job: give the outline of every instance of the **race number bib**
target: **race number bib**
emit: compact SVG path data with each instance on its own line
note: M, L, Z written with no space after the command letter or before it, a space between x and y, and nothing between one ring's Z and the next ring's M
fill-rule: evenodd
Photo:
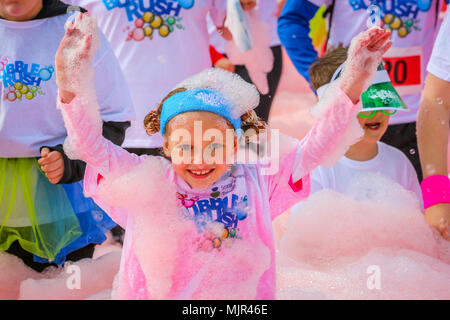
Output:
M404 48L392 48L387 52L383 58L384 63L392 83L399 94L402 95L417 94L421 92L422 88L422 52L421 47L406 47Z

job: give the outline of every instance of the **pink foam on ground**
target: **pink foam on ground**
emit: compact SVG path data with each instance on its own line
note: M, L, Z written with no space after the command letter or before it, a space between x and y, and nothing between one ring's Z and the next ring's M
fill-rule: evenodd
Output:
M115 277L119 269L121 252L111 252L96 259L85 259L72 263L66 263L64 268L55 269L51 269L44 274L45 278L41 279L28 279L22 282L20 286L20 295L19 299L26 300L76 300L85 299L106 290L112 289L112 285ZM72 280L77 271L74 271L73 265L79 270L80 287L78 288L72 284L77 283Z
M30 268L24 265L22 261L18 258L14 256L4 252L0 251L0 270L3 270L0 273L0 300L7 300L18 299L20 290L20 283L26 279L38 279L43 276Z
M328 299L450 299L450 242L443 240L441 236L427 224L412 194L402 189L397 185L378 176L373 181L358 179L357 188L352 195L342 195L330 190L324 190L314 194L298 209L291 212L288 223L284 225L285 231L281 237L277 261L278 289L278 299L294 299L307 297L313 291L312 297ZM379 189L380 184L386 189L377 194L372 192ZM393 194L391 199L387 193Z

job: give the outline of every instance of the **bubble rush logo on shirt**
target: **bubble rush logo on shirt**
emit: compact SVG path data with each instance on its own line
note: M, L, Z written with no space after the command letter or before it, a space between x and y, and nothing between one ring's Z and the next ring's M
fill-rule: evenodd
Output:
M355 11L360 10L366 10L370 5L374 5L380 7L382 27L389 30L393 34L396 30L398 37L403 38L410 34L413 30L420 31L422 30L416 25L421 21L416 19L419 11L425 12L430 10L432 0L394 0L390 1L382 0L375 0L371 1L361 0L349 0L349 4Z
M197 196L192 198L186 194L182 194L178 193L177 196L180 201L184 215L195 223L199 235L197 240L198 250L210 251L214 249L220 250L223 247L231 247L235 240L240 239L239 230L238 225L240 221L244 220L248 217L250 210L247 195L229 194L230 188L234 188L234 181L227 185L221 186L222 193L217 186L211 189L211 197L202 199ZM219 196L227 192L228 196Z
M142 41L146 38L153 39L154 34L158 32L159 36L164 38L176 30L175 28L182 30L184 28L181 23L182 18L179 16L182 9L188 10L194 6L195 0L103 0L105 7L109 10L117 8L122 8L126 10L127 18L129 22L133 21L133 27L128 26L124 31L128 31L128 36L126 40Z
M42 67L38 64L34 63L30 65L25 63L22 61L16 61L13 63L5 64L0 62L0 69L2 82L6 92L3 99L12 102L17 101L22 101L23 98L30 100L36 97L38 94L41 95L45 94L42 90L41 85L42 81L48 81L51 79L54 72L54 67L51 65ZM2 61L9 61L5 57Z

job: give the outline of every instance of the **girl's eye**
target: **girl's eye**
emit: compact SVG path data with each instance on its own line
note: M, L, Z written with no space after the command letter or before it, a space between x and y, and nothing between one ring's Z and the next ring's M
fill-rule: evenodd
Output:
M213 143L209 145L209 148L214 149L219 149L223 147L223 145L219 143Z
M186 150L184 151L191 150L192 146L187 144L183 144L185 145L181 145L177 147L181 149L182 150Z

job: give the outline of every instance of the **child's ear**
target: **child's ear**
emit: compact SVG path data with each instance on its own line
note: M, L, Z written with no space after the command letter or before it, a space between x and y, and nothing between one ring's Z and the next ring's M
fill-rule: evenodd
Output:
M236 135L234 137L234 147L233 154L235 155L237 153L238 149L238 139Z
M169 144L168 139L165 137L164 136L163 151L164 153L169 159L171 154L170 155Z

